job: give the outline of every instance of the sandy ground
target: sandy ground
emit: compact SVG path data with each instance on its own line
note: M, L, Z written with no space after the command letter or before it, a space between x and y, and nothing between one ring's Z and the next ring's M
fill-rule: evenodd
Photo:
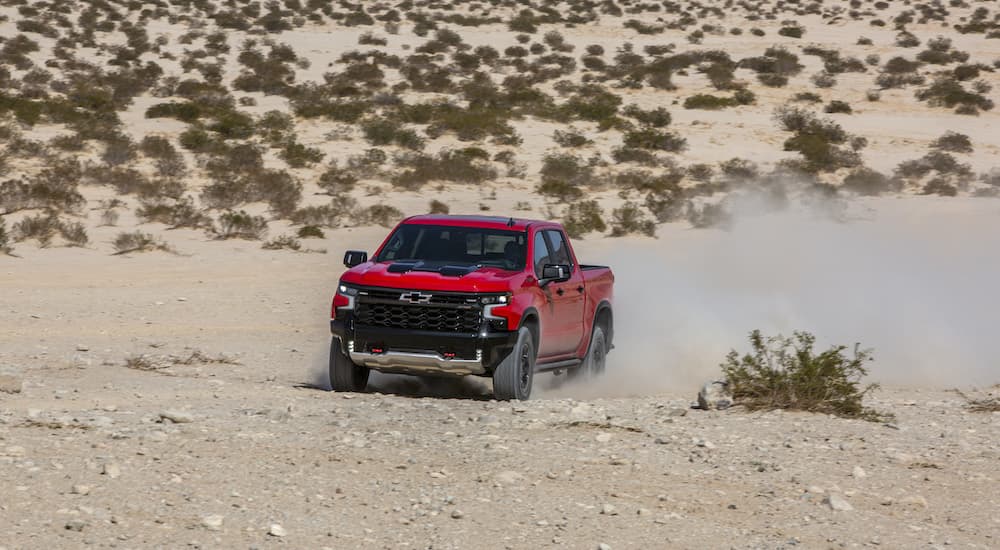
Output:
M704 292L766 293L763 289L724 290L710 276L712 266L690 256L694 249L739 261L737 234L759 239L758 232L664 231L656 241L585 240L577 245L586 261L613 260L618 270L620 316L636 315L646 326L631 326L611 358L609 378L591 387L567 387L551 376L540 381L540 399L516 404L488 401L489 386L478 382L424 384L406 377L379 377L368 394L335 394L324 391L328 300L339 273L340 249L375 247L384 229L341 230L310 244L330 254L268 252L249 242L214 243L195 233L174 236L184 256L156 253L111 258L81 249L36 250L0 265L0 367L24 382L21 394L0 394L0 508L4 521L0 545L11 548L98 546L384 548L596 548L793 547L996 547L999 532L997 463L1000 458L998 413L969 413L956 392L891 386L876 393L871 405L898 415L890 426L801 413L689 410L699 380L710 377L721 356L713 349L740 344L725 332L710 332L719 321L691 317L701 356L658 332L683 323L684 308L656 320L645 318L631 289L652 275L627 261L621 250L675 265L690 257ZM927 198L892 213L891 205L877 204L894 227L908 228L904 213L937 212L950 228L956 218ZM997 218L992 200L958 209L974 236ZM875 380L898 375L909 365L883 361L872 368ZM153 371L125 368L126 357L148 356ZM636 340L661 342L656 348L629 349ZM688 289L678 287L671 301L683 301ZM183 364L197 350L204 358Z

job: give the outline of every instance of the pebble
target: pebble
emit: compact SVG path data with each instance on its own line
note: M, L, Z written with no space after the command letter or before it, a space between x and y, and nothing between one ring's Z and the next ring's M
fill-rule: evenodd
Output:
M88 495L92 489L91 486L83 484L74 484L71 489L72 494L83 495Z
M904 505L915 506L923 508L928 508L928 503L924 496L918 495L909 495L898 500L899 504Z
M450 515L452 519L462 519L464 516L464 514L461 510L457 510L457 509L452 511Z
M524 480L524 476L518 472L507 470L499 472L495 476L495 481L504 485L510 485L515 484Z
M608 433L601 433L597 435L596 434L595 439L596 441L601 443L605 443L609 442L612 438L612 435Z
M195 420L194 416L190 413L183 411L172 410L162 411L159 415L162 422L163 419L176 424L186 423L190 423Z
M609 503L602 504L601 513L603 515L610 515L608 516L618 515L618 512L615 506Z
M87 525L85 521L81 519L70 519L65 525L66 530L81 532Z
M599 543L597 547L598 550L612 550L611 546L605 543Z
M217 514L213 514L202 517L201 522L202 526L209 530L213 531L217 531L221 529L223 522L223 516Z
M854 508L841 496L835 493L829 495L824 499L824 503L828 505L832 510L839 511L852 511Z
M273 524L269 526L268 534L275 537L283 537L287 534L285 529L279 524Z
M867 474L863 468L859 466L856 466L853 468L852 475L854 478L861 479L867 477Z
M87 352L91 349L86 345L82 344L78 344L76 347L76 351L81 352Z

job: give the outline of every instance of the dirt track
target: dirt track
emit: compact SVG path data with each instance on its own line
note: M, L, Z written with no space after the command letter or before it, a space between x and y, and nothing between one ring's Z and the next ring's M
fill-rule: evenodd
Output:
M797 413L705 412L687 409L694 389L646 397L579 401L552 398L514 405L483 400L478 384L423 386L402 378L380 379L375 388L388 394L338 395L315 388L326 344L324 300L337 275L324 272L337 258L316 254L266 256L237 244L224 263L213 263L210 254L188 260L152 255L111 261L84 251L71 263L60 250L58 262L75 265L76 273L56 271L44 250L29 261L13 260L3 267L0 364L24 380L22 394L0 393L0 481L1 547L18 548L94 546L410 548L565 548L756 547L849 547L853 545L995 547L1000 533L997 468L1000 455L998 415L964 412L960 396L944 391L884 390L872 404L899 416L893 427ZM162 355L188 356L195 350L240 363L168 364ZM154 372L124 368L125 358L143 353L153 359ZM836 512L824 499L841 495L853 510ZM444 397L421 397L428 389Z

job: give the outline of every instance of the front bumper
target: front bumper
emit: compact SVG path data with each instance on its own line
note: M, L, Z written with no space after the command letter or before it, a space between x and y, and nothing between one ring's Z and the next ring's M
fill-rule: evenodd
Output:
M331 331L342 347L343 352L356 364L384 372L437 376L491 375L496 366L512 351L517 339L517 332L481 330L477 333L459 333L413 330L366 326L355 323L353 316L349 314L343 319L331 319Z

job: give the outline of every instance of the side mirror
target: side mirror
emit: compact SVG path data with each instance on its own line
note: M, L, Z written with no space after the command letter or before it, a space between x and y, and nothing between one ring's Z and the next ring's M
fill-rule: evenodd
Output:
M539 282L540 286L544 288L547 285L553 282L563 282L569 279L571 274L571 266L564 264L548 264L543 267L541 280Z
M368 254L364 251L345 251L343 262L347 268L352 268L368 261Z

